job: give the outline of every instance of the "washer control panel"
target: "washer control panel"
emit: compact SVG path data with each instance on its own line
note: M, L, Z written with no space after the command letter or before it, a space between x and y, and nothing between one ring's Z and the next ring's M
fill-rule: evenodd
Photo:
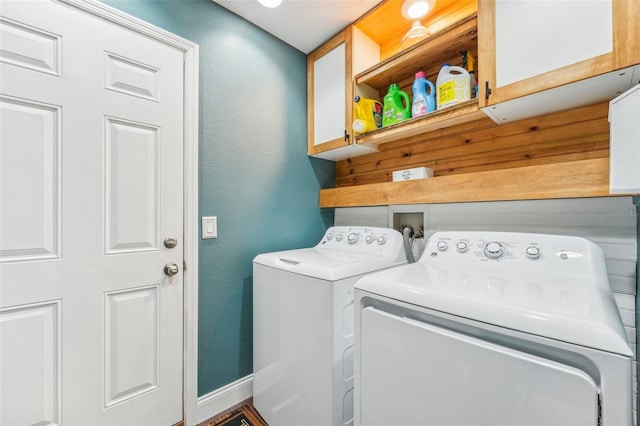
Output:
M327 248L352 251L378 253L382 251L387 247L391 250L399 244L402 245L402 235L397 231L389 228L367 227L334 226L328 229L317 247Z
M424 254L421 259L429 259L436 262L440 259L450 259L458 261L475 260L486 262L525 262L529 264L558 260L563 261L581 259L587 258L592 244L581 238L568 236L525 233L462 231L453 231L451 232L437 232L429 238Z

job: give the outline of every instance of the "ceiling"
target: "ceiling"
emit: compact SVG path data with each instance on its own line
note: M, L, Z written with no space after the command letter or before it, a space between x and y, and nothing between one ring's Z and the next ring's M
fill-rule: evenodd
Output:
M267 8L263 6L256 0L212 0L222 6L249 21L306 54L309 53L370 10L383 0L283 0L282 4L275 8Z

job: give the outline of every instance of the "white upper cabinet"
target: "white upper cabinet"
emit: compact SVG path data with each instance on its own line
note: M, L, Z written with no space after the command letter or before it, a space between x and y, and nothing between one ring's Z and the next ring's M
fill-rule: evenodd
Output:
M483 0L478 3L479 35L479 63L480 107L490 107L483 110L498 123L513 121L542 114L609 100L633 86L640 76L640 24L637 17L640 13L640 2L624 0L573 0L543 1Z
M495 0L495 48L496 74L495 87L502 87L612 52L613 48L612 17L612 0L584 1L523 1Z
M379 62L379 46L354 26L350 26L310 54L307 59L308 85L308 155L333 161L374 152L373 149L355 144L351 129L354 91L353 75Z
M346 111L345 98L347 91L347 83L345 79L346 65L345 43L343 42L318 59L313 64L313 73L314 77L313 86L313 108L315 115L313 130L313 141L315 146L331 141L345 139L345 121Z

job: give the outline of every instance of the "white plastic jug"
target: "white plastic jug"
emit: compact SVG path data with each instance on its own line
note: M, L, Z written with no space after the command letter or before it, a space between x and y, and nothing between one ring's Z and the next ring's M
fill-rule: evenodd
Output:
M470 75L464 68L456 66L451 66L448 64L444 64L441 69L438 75L436 84L437 88L437 106L439 110L445 107L469 100L471 99L470 80Z

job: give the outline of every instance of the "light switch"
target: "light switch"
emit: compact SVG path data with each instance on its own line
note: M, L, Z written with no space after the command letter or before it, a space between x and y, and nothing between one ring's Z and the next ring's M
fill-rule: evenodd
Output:
M206 239L217 238L217 216L211 216L209 217L202 217L202 239Z

